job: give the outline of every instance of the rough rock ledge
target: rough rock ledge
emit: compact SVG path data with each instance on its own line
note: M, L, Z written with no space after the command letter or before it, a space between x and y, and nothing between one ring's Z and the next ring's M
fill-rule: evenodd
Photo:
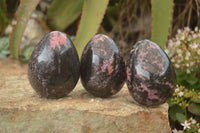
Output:
M80 82L79 81L76 87L67 97L56 100L47 100L38 96L31 87L27 78L27 65L21 65L16 61L9 59L0 59L0 133L9 133L13 132L18 133L59 133L63 132L68 133L169 133L171 132L168 120L168 105L164 104L158 107L153 108L149 108L137 105L129 94L125 84L122 89L118 94L110 98L102 99L93 97L84 90Z

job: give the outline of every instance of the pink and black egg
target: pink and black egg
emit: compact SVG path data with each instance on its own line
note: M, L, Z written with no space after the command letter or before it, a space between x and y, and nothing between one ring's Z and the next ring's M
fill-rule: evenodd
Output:
M30 83L33 88L41 97L52 98L60 98L65 96L72 91L76 84L79 78L80 72L80 65L78 55L76 50L72 42L68 36L64 33L57 31L53 31L46 35L39 43L35 48L29 61L28 76Z
M140 104L147 106L156 106L165 103L173 94L175 89L176 81L176 77L174 69L166 53L155 43L151 41L147 40L144 40L137 42L134 46L133 50L130 53L129 57L127 61L126 70L127 77L126 80L129 91L132 96L135 100L137 102Z
M115 94L120 91L124 83L125 79L125 64L118 48L114 41L107 36L102 34L98 34L93 37L88 43L84 49L81 59L81 67L80 71L81 75L81 80L84 87L88 92L94 96L104 98L109 97Z

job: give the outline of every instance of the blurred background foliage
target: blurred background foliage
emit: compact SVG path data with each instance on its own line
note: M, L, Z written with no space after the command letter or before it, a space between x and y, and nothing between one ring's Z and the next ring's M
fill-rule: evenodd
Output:
M104 0L100 2L93 0L76 0L72 1L68 0L33 0L29 2L37 7L27 9L34 12L25 16L24 27L25 28L29 27L29 20L32 19L37 22L40 27L39 29L44 29L44 34L52 30L60 30L75 38L74 42L79 53L79 55L87 42L94 34L99 33L107 34L115 40L119 47L123 55L126 59L130 50L136 41L144 39L151 39L159 44L163 49L167 42L168 38L171 38L175 36L177 29L188 26L192 29L196 26L200 26L200 19L199 15L200 11L200 0L164 0L161 2L158 0L141 0L143 1L135 0ZM0 29L1 37L10 37L10 48L12 57L17 59L22 58L28 58L23 55L25 48L30 48L28 46L34 47L36 40L33 44L31 39L25 36L26 30L24 29L20 32L16 33L22 33L21 36L18 34L14 36L9 36L14 30L11 28L18 24L17 16L17 12L22 6L24 2L19 0L0 0L1 9L0 14ZM27 33L29 37L30 32ZM22 14L23 17L24 10Z
M44 34L52 30L60 30L75 38L74 42L79 53L79 55L87 42L94 34L99 33L107 34L115 40L125 58L126 58L130 50L136 41L144 39L151 39L159 44L163 48L167 43L168 37L171 38L176 34L177 29L188 26L192 29L196 26L200 26L200 15L199 17L200 9L200 0L163 0L162 2L158 0L149 0L145 1L133 0L104 0L100 2L97 0L58 0L31 0L25 7L31 4L36 6L29 8L30 12L27 16L24 17L26 11L22 10L22 14L18 13L21 7L26 4L25 2L18 0L0 0L0 29L1 37L10 37L10 49L13 58L20 59L18 57L28 59L23 54L23 50L29 46L34 47L35 45L29 37L24 45L24 40L26 39L25 30L29 25L29 20L34 19L44 30ZM25 22L22 25L21 32L17 31L18 35L11 35L16 30L11 29L10 26L13 27L18 24L18 15L22 15L25 19L20 18L21 22ZM36 11L36 15L33 15ZM8 34L9 29L10 28L10 32ZM27 34L31 34L29 31Z

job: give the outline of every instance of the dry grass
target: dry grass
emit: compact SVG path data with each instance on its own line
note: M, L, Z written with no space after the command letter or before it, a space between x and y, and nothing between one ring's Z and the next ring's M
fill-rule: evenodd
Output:
M146 39L150 38L151 32L151 5L150 1L144 0L138 1L140 0L126 0L123 5L123 7L120 13L119 18L117 23L114 27L111 32L111 34L114 39L119 45L120 50L121 50L124 57L127 58L127 54L128 55L130 50L135 43L136 42L139 40Z
M196 26L200 27L200 0L175 0L174 12L173 17L173 22L171 32L171 37L173 37L176 33L177 29L179 29L187 26L193 29Z
M139 40L146 39L150 39L151 35L151 0L125 0L122 6L123 6L120 12L117 23L113 28L111 32L111 37L115 40L119 47L122 52L122 53L125 58L126 59L129 52L132 48L133 45ZM174 36L179 28L182 28L187 26L193 29L196 26L200 27L200 0L174 0L174 11L172 24L170 32L170 38Z

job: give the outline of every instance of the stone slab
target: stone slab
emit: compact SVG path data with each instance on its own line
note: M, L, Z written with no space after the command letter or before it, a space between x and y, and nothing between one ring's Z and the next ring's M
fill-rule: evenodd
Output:
M103 99L94 97L86 92L79 81L75 89L66 97L56 100L41 98L34 92L29 83L27 77L27 66L19 64L19 62L8 59L1 59L0 62L0 133L9 133L13 132L18 133L58 133L62 132L69 133L169 133L171 132L168 120L168 105L164 104L158 107L153 108L149 108L142 106L136 104L128 92L126 84L118 94L110 98Z

